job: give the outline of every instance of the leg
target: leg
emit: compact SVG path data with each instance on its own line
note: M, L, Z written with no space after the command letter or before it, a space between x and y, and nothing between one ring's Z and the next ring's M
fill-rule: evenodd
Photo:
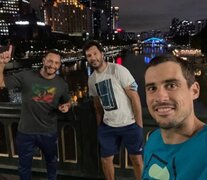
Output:
M108 157L102 157L101 160L103 170L106 180L114 180L115 175L114 173L114 169L113 160L114 156L110 156Z
M131 161L134 169L136 180L141 180L141 176L143 165L142 157L143 145L143 128L139 127L135 122L134 124L124 127L121 135L122 135L123 141L126 147Z
M57 133L50 133L52 134L44 135L39 135L37 144L38 146L41 150L45 158L47 170L48 178L48 180L56 180L57 176L57 161L58 157L57 148Z
M16 143L17 151L19 158L19 168L18 168L20 175L20 180L30 180L31 178L31 173L32 161L34 153L35 145L35 137L32 135L25 134L18 132L17 131Z
M116 136L116 128L112 127L109 126L103 123L99 125L98 130L98 138L100 146L101 161L103 170L106 180L113 180L115 179L115 175L113 162L114 154L116 154L119 152L121 140L119 136Z
M129 155L131 161L133 166L136 179L137 180L141 180L141 177L143 165L142 155Z

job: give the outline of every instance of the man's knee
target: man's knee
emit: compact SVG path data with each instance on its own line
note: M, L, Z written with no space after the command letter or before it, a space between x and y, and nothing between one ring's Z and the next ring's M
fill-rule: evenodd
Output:
M102 164L109 164L113 163L113 157L115 156L110 156L106 157L101 157L101 160Z

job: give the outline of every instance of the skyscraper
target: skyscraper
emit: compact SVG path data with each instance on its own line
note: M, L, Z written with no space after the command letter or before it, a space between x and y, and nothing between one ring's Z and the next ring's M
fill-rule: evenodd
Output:
M44 4L44 10L45 20L46 24L51 26L52 30L52 31L57 32L68 34L78 35L82 35L83 31L84 32L92 33L92 25L91 18L92 14L90 9L83 6L79 1L75 0L65 0L59 1L61 0L56 0L52 2L48 2Z
M30 2L26 0L0 0L0 15L1 13L0 20L0 34L1 38L7 37L9 34L8 26L9 26L15 23L15 21L20 20L21 20L21 16L27 13L27 11L30 11Z
M111 11L111 0L91 0L91 6L94 11L93 16L94 32L94 36L97 37L104 36L104 38L108 34L112 32L112 28Z
M112 28L113 30L119 28L119 7L111 7L112 11L111 9L112 15Z

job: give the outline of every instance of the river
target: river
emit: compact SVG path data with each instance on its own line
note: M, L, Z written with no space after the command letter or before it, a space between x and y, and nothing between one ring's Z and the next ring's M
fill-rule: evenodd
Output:
M123 60L122 65L126 67L131 73L135 79L138 84L138 91L140 96L141 102L143 107L146 107L145 95L144 78L144 74L146 66L153 57L167 53L167 50L162 48L152 48L148 47L143 49L143 52L139 53L138 51L125 51L122 56Z

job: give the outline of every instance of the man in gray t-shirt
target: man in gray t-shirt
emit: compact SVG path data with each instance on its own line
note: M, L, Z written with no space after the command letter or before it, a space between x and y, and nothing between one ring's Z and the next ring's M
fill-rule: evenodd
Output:
M41 149L46 161L48 176L48 180L56 180L57 162L58 155L57 150L57 112L60 111L63 113L67 113L70 107L68 91L68 87L65 81L60 77L55 74L60 67L61 63L61 57L58 51L49 51L43 59L43 66L40 71L24 71L8 76L3 77L3 71L6 63L9 62L11 55L12 48L11 45L9 50L0 54L0 87L7 87L8 89L15 88L20 88L22 95L22 105L20 121L19 120L16 142L17 150L19 158L19 171L21 180L27 180L31 179L31 172L32 160L36 146Z

